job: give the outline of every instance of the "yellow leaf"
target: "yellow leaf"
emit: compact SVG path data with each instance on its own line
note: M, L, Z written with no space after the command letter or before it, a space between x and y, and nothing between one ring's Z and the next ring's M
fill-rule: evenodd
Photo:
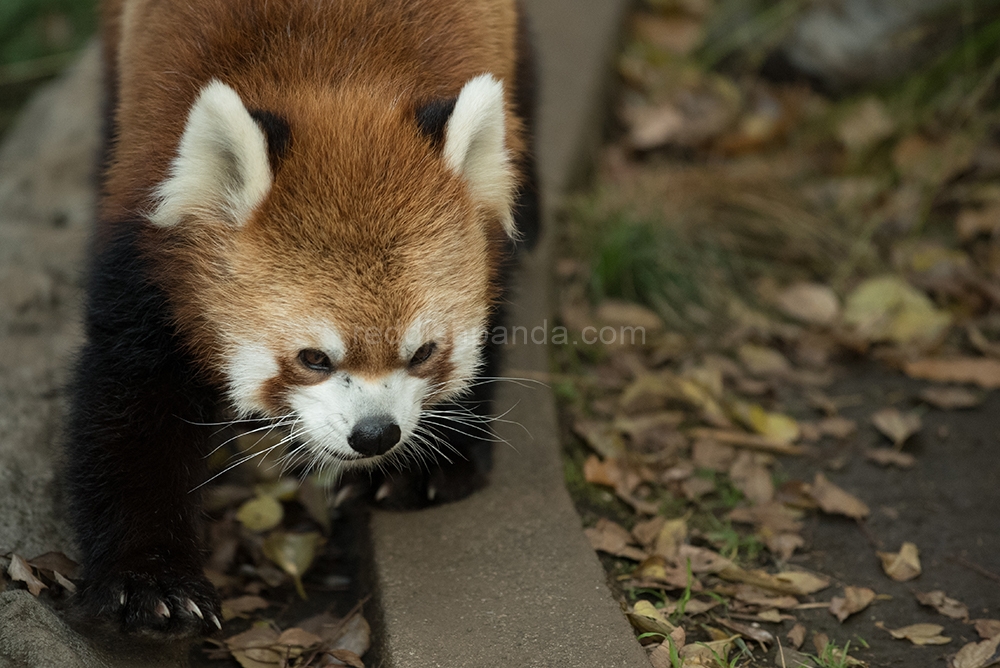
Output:
M266 557L294 579L298 593L303 599L307 598L301 579L302 576L312 564L316 556L317 549L322 542L321 534L314 532L301 534L280 532L274 532L263 541L263 551Z
M280 524L284 514L282 505L277 499L271 496L259 496L244 503L237 512L236 517L249 531L262 532L272 529Z
M260 483L255 486L255 491L258 496L269 496L282 501L290 501L294 499L299 489L299 481L294 478L281 478L271 482Z
M931 300L922 292L914 288L901 278L890 275L866 280L847 297L843 318L844 322L855 329L858 334L872 341L892 341L900 344L932 342L951 324L952 318L950 314L936 308Z

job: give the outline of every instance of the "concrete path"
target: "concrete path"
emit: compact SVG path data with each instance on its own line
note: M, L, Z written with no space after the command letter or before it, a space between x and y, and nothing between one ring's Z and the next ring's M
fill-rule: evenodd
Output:
M375 513L372 528L382 630L378 659L385 668L469 668L507 667L600 668L649 666L648 662L606 585L604 572L585 537L564 485L554 402L549 388L502 383L498 390L497 413L513 407L507 418L524 426L502 425L497 432L513 446L498 445L492 485L465 501L417 513ZM626 1L619 0L528 0L541 67L538 149L548 223L562 195L587 171L589 151L597 145L606 89ZM524 262L516 282L510 325L551 328L549 237ZM519 377L524 371L545 372L550 368L545 345L509 345L502 375Z

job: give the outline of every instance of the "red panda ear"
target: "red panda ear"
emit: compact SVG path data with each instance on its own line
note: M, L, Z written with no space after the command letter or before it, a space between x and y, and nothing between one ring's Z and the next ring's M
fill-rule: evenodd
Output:
M231 87L214 79L204 87L193 105L168 177L156 190L157 206L149 218L157 226L173 226L188 218L226 221L234 225L243 225L270 191L272 179L267 140L262 129L250 114L237 93Z
M485 73L466 82L460 93L445 127L443 157L448 167L465 180L474 198L498 216L509 236L517 236L512 214L514 177L505 143L505 106L502 84L491 75Z

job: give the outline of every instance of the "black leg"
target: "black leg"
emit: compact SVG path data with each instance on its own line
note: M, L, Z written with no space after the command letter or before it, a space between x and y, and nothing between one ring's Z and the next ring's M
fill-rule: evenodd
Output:
M192 490L204 480L203 457L204 430L195 423L206 422L212 405L212 391L198 380L170 326L165 298L149 279L133 237L114 240L97 257L88 287L87 342L76 367L66 453L67 479L74 526L83 555L85 583L79 600L89 614L118 622L125 631L172 635L185 635L215 631L220 613L217 593L203 575L199 529L200 497Z

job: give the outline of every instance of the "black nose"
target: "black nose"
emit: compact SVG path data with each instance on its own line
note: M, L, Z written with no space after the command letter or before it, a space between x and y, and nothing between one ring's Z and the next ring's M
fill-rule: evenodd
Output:
M401 431L398 425L393 422L391 418L384 416L363 418L355 426L348 439L348 443L353 450L365 456L374 456L386 453L399 442Z

